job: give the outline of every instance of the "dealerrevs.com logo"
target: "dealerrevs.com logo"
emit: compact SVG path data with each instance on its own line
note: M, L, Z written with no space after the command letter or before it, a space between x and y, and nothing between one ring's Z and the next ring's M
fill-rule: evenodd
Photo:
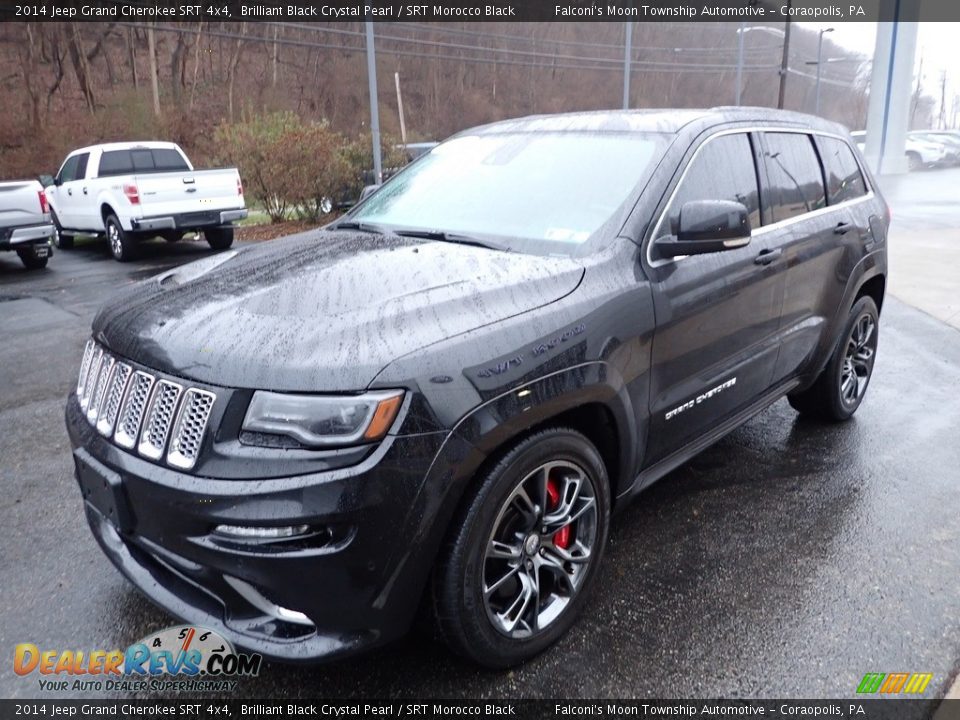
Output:
M237 685L237 678L257 676L263 659L260 655L237 653L230 642L212 630L186 625L168 628L145 638L123 650L70 650L42 649L31 643L19 643L14 650L14 672L20 676L37 676L40 690L49 692L68 691L128 691L132 692L173 690L182 691L232 691Z

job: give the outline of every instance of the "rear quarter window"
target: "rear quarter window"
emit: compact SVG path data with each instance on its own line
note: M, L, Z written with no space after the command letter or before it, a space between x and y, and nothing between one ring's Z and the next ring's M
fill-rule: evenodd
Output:
M774 221L780 221L789 219L826 207L826 194L820 162L813 145L812 139L808 134L767 132L764 136L766 148L764 154L768 176L772 187Z
M817 140L821 153L827 185L827 200L830 205L834 205L864 196L867 192L864 178L852 150L846 142L836 138L818 136Z

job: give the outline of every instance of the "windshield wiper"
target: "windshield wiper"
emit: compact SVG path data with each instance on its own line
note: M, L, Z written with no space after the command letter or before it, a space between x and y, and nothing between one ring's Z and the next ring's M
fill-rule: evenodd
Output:
M436 230L416 229L400 229L395 231L395 234L406 237L412 237L480 247L507 252L511 251L507 247L486 239L481 239L473 236Z
M366 233L386 235L396 235L396 233L390 229L379 225L351 220L344 220L335 224L330 228L333 230L354 230Z

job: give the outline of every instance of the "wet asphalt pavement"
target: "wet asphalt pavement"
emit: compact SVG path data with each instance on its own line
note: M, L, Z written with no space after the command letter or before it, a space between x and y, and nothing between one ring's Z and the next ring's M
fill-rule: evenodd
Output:
M580 622L558 646L521 668L507 673L478 672L420 633L359 660L312 668L268 664L259 677L241 682L237 696L275 698L362 696L367 697L807 697L852 696L864 672L930 672L935 676L925 696L941 695L955 674L960 653L960 401L960 332L888 296L882 315L879 356L867 399L852 422L831 426L802 421L782 400L649 490L614 522L598 589ZM85 524L62 417L64 398L72 388L93 313L109 291L211 251L203 243L146 245L143 259L125 266L111 260L104 246L95 244L56 254L46 272L25 273L14 255L0 253L0 633L0 698L39 697L36 675L23 679L12 674L13 646L22 641L53 649L113 649L174 623L123 580L98 549Z

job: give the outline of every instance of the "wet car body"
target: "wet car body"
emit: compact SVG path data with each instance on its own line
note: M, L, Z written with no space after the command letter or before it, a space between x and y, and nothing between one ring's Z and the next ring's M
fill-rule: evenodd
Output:
M429 239L327 229L220 255L140 283L116 296L93 321L94 342L133 369L217 396L195 465L185 472L121 448L92 426L74 394L65 412L89 522L104 551L126 576L158 604L187 621L216 628L240 646L285 661L314 661L354 654L406 633L422 600L437 553L473 481L509 443L551 423L575 428L593 441L607 466L615 511L640 491L780 397L812 383L827 363L851 306L865 294L882 303L886 270L886 208L864 167L869 192L852 202L821 208L797 223L772 221L772 184L761 178L757 231L746 249L666 263L650 255L653 234L689 164L709 141L725 134L749 134L759 157L766 129L844 138L842 127L806 116L749 109L592 113L508 121L469 132L659 132L668 137L663 154L593 241L568 256L528 255ZM261 442L242 428L254 392L343 394L403 389L402 408L382 441L320 450ZM310 530L290 539L227 538L213 530L219 526L303 526Z

